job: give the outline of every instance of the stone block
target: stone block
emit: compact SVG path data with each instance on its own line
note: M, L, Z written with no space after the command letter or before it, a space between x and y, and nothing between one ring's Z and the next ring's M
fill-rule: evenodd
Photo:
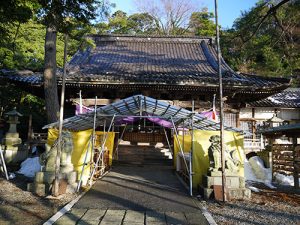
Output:
M66 215L70 215L74 216L78 218L81 218L87 211L87 209L77 208L72 208L72 210L66 213Z
M29 151L20 149L17 147L12 147L6 146L9 148L3 151L4 158L7 164L11 164L20 162L24 160L28 157L28 152Z
M54 224L55 225L76 225L76 222L80 219L77 217L69 214L65 214L65 215L58 219Z
M229 198L232 199L241 199L239 200L247 199L251 198L251 191L249 189L245 188L240 188L238 189L228 189Z
M19 133L11 133L9 132L5 134L5 138L3 139L19 139Z
M208 225L210 224L205 217L201 212L197 212L195 213L189 212L191 213L185 213L185 215L187 219L189 225L200 225L198 224L204 225Z
M102 220L101 225L102 223L109 224L111 221L111 224L121 224L121 223L123 219L125 214L125 210L114 210L108 209L106 212L106 213L103 219Z
M166 220L168 225L173 224L188 224L188 222L184 214L185 213L179 212L167 212L165 213L166 217Z
M62 173L66 173L66 174L70 173L74 171L74 168L72 164L68 165L61 166L60 171Z
M48 195L48 194L50 190L50 186L45 184L33 183L28 183L27 186L27 190L34 193L35 194L39 196L44 196Z
M37 172L35 175L35 182L38 183L44 183L51 184L55 178L55 176L54 172Z
M222 177L218 176L208 176L204 175L203 178L203 186L207 188L212 188L214 184L215 185L222 185ZM237 176L232 177L230 176L226 176L226 186L229 188L239 188L240 186L240 178Z
M71 193L69 194L75 193L77 189L78 183L76 182L77 183L68 184L67 188L66 193Z
M243 177L239 177L239 184L240 182L239 187L241 188L245 188L245 178Z
M211 198L213 193L213 189L212 188L208 188L201 186L200 185L199 190L200 194L202 195L204 199L209 199Z
M139 223L144 224L144 212L135 211L129 210L127 210L125 215L124 222L125 223L129 224L132 223Z
M222 171L208 171L207 174L207 176L215 176L219 177L217 176L222 176ZM225 175L228 176L237 176L239 175L235 172L229 171L231 170L226 169L225 171Z
M91 220L84 220L80 219L77 223L76 225L99 225L99 222L101 221Z
M81 220L88 221L94 220L99 221L103 218L106 211L107 210L93 209L88 209L88 210L84 215Z
M69 184L72 184L77 182L77 172L75 171L73 171L66 174L66 179L67 179Z
M164 222L165 224L165 217L164 213L162 213L154 211L147 211L146 214L146 224L151 224L160 223Z
M229 188L239 188L240 186L240 180L238 176L232 177L227 177L226 175L226 187Z

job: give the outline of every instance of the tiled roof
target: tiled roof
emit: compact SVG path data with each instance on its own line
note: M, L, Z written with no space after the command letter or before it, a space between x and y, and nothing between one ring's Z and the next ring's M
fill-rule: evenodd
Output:
M117 83L128 84L134 83L139 84L143 83L148 84L164 84L200 86L214 85L218 85L217 64L216 53L211 44L212 40L208 38L190 37L153 37L113 36L94 36L92 37L96 44L96 48L77 52L68 64L68 81L85 82ZM224 85L248 86L263 87L282 85L282 82L276 81L270 81L257 77L238 74L233 71L223 60L222 68Z
M26 83L34 86L38 86L42 85L43 79L42 73L34 73L31 71L26 70L20 71L14 71L3 69L1 69L0 72L0 77L9 79L10 80L17 82Z
M96 47L77 52L68 64L67 73L66 84L79 85L141 85L166 85L202 87L218 87L217 63L216 52L213 47L211 38L190 37L184 37L124 36L89 36L95 41ZM254 92L258 89L266 91L277 89L282 89L282 86L288 86L288 79L268 79L252 75L240 74L235 72L222 60L223 83L224 87L232 89L239 88L244 91L250 91ZM24 78L18 78L18 75L8 77L11 79L18 79L22 82L28 82L32 83L41 82L41 78L39 74L35 78L28 75ZM61 82L62 70L58 70L58 82Z
M254 102L249 103L248 106L253 107L272 107L291 108L300 108L300 88L289 88L279 93L273 95L264 99Z

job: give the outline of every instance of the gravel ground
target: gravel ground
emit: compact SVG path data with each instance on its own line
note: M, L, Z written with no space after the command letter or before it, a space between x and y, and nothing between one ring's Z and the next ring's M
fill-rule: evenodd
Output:
M62 207L76 197L75 195L64 195L58 199L50 199L36 196L31 193L26 191L26 186L29 181L26 177L18 176L12 180L8 181L0 177L0 225L37 225L42 224Z
M271 225L276 224L281 225L300 224L300 194L293 193L292 189L280 188L273 190L259 184L255 185L261 190L257 193L252 192L252 196L251 200L241 201L233 201L222 204L215 201L202 201L203 204L208 210L218 224L247 224L262 225L266 224Z

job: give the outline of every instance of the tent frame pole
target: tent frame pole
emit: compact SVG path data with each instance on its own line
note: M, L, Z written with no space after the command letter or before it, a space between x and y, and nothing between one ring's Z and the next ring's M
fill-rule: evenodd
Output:
M183 159L187 170L189 173L189 168L186 161L183 150L182 146L179 140L178 135L175 124L174 123L172 116L171 118L172 124L174 129L176 140L180 148L181 154L182 152Z
M193 122L194 118L194 100L192 100L192 111L191 124L190 122L191 126L191 145L190 158L189 165L190 171L189 176L190 180L189 178L190 184L189 182L190 186L190 196L193 196L193 171L192 167L193 167L192 163L193 159L194 143L194 126Z
M82 184L82 179L84 171L85 166L87 165L86 161L87 159L88 153L90 146L91 143L93 139L92 135L91 134L90 141L89 139L87 150L85 155L84 162L82 165L82 168L79 181L77 187L76 192L79 192L80 188Z
M169 149L169 150L171 153L174 159L174 152L172 151L168 136L167 135L166 129L163 127L164 132L166 139Z
M119 145L122 139L126 129L127 125L128 124L126 124L123 131L122 132L117 144L114 155L114 157L117 156L116 160L117 159L118 161L118 151Z
M93 128L92 137L92 141L91 158L90 162L93 162L94 150L96 138L96 133L95 135L96 131L95 133L96 128L97 112L97 95L95 98L94 113Z
M98 166L100 159L101 157L101 175L103 175L102 171L103 163L103 158L104 148L108 135L109 131L110 132L112 125L114 121L115 115L112 119L112 120L108 129L104 136L105 136L104 140L101 146L101 150L98 157L94 167L92 173L90 177L89 184L91 187L93 177L95 173L96 169Z

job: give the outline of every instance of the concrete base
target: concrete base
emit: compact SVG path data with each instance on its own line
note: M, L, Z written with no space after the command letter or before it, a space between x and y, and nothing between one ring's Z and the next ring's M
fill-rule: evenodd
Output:
M40 171L42 172L38 172L35 174L34 183L29 183L27 186L27 190L32 192L40 196L45 196L49 194L51 190L52 184L55 178L55 174L54 172L44 171ZM60 190L62 194L65 193L75 193L78 184L77 181L77 172L73 171L72 171L68 173L61 173L59 174L60 186Z
M27 191L29 191L39 196L45 196L49 195L51 191L52 185L43 183L28 183L27 186ZM66 190L65 193L75 193L77 188L78 183L77 182L72 184L67 184ZM63 189L65 189L64 187Z
M27 186L27 191L33 192L35 194L39 196L45 196L49 194L50 192L50 185L34 183L28 183Z
M247 199L251 198L251 192L249 189L245 188L245 178L243 177L237 176L233 176L231 173L231 176L226 176L225 181L226 179L226 184L227 196L229 200L232 199ZM199 192L203 197L205 199L213 198L214 196L214 186L221 186L222 184L222 177L220 171L209 171L208 175L204 175L202 184L199 188ZM215 175L213 176L210 175Z
M246 188L227 188L227 195L229 199L229 200L236 199L240 200L249 199L251 198L251 190L250 190ZM202 186L200 186L199 189L200 194L202 195L204 199L207 199L214 198L214 189L212 188L206 188Z
M34 183L46 183L51 184L55 178L55 174L54 172L50 172L44 171L46 172L37 172L35 175ZM71 184L75 183L77 179L77 173L74 171L67 173L60 173L59 175L59 179L63 179L67 180L68 183Z

